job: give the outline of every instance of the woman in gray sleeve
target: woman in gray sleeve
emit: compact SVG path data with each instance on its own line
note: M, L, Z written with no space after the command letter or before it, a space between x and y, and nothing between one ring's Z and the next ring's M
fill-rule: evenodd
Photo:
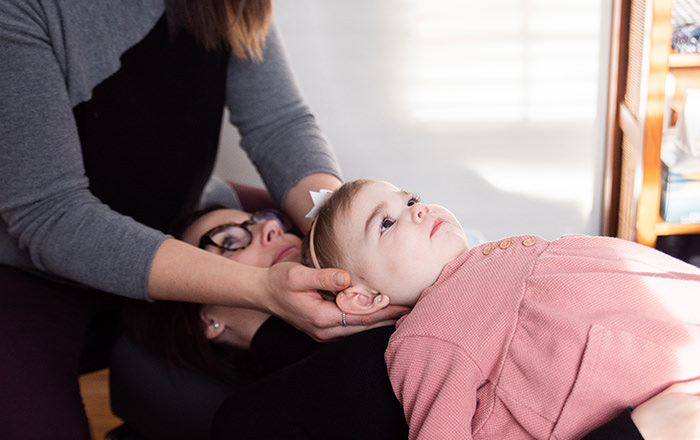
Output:
M241 144L261 174L271 194L303 232L309 227L304 217L311 204L307 191L339 186L339 173L335 158L299 94L271 20L271 0L4 0L0 5L0 316L0 438L90 438L76 382L86 327L96 312L118 306L125 297L151 301L175 300L247 307L278 315L319 340L328 340L392 321L398 311L392 310L369 318L347 316L345 322L334 304L322 301L315 290L340 290L350 281L346 273L332 269L317 272L289 262L266 268L245 267L169 237L171 220L193 209L213 171L224 105L241 135Z

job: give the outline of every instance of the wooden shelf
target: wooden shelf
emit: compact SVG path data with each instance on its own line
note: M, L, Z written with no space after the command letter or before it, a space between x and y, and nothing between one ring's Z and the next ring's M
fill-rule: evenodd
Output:
M671 53L669 56L669 67L672 68L698 67L700 67L700 54L697 53L693 54L689 54Z
M700 234L700 224L692 224L670 223L666 223L662 218L658 218L656 225L656 233L658 236L675 235L696 234Z
M613 37L611 44L609 110L606 162L606 183L605 206L604 233L654 246L658 236L700 233L700 224L665 223L660 214L661 194L661 146L667 102L666 91L666 77L671 72L676 79L675 93L670 102L671 112L669 121L672 125L683 104L685 91L690 88L700 88L700 54L678 54L671 51L672 28L671 24L672 0L613 0Z

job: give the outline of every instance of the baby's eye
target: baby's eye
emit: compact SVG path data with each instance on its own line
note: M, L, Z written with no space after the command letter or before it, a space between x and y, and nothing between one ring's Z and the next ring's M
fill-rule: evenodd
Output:
M415 195L411 195L410 199L408 201L407 206L410 207L416 204L421 202L421 200L419 196Z
M380 226L380 233L383 233L390 228L395 224L395 220L387 218L385 218L382 222Z

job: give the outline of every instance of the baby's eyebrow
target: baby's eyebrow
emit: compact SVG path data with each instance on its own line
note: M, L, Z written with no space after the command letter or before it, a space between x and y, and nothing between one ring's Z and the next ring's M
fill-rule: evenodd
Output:
M377 205L368 218L365 225L365 235L369 234L369 229L374 220L377 216L381 215L381 213L387 209L387 204L384 200ZM403 198L411 198L415 197L414 193L409 192L404 190L398 190L399 196Z
M386 202L380 202L375 208L371 214L368 218L366 222L365 229L365 235L368 235L370 226L374 221L375 218L379 216L382 212L386 210L386 206L387 206Z

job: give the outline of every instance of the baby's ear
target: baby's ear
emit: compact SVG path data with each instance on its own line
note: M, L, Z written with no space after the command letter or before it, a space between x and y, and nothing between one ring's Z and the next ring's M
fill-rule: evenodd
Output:
M351 286L339 292L336 297L336 303L341 310L349 314L364 315L373 313L389 305L390 301L388 297L380 293L367 288L363 286Z

